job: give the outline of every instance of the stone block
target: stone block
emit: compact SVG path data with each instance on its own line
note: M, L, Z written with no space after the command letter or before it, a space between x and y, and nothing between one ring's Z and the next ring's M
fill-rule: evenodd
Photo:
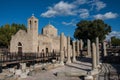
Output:
M65 73L63 72L58 72L56 73L57 77L65 77Z
M15 73L15 69L13 68L9 68L9 72Z
M53 58L52 63L56 63L56 60L54 59Z
M22 70L20 69L18 70L16 70L15 73L16 76L20 76L22 74Z
M93 80L93 76L89 75L88 75L84 77L84 80Z
M31 71L29 69L26 69L26 74L27 74Z
M22 70L26 69L26 63L20 63L21 67Z
M45 70L49 70L54 68L54 65L53 64L45 66Z
M20 76L20 78L27 78L27 74L26 73L22 73Z
M69 72L65 72L65 76L74 77L84 76L87 75L87 72L71 72L73 73Z
M90 72L91 75L95 75L99 73L98 69L95 69Z
M41 69L42 67L43 66L39 64L35 64L34 67L36 69Z

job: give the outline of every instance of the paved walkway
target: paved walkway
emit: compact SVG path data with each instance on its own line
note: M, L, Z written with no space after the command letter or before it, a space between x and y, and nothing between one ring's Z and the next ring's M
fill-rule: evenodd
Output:
M91 63L89 63L89 61L87 59L82 59L82 61L77 61L74 63L69 64L64 66L49 70L50 71L45 71L39 72L33 76L30 76L26 79L24 80L80 80L80 77L69 77L65 76L59 77L61 76L56 76L56 73L59 72L73 73L77 73L86 72L90 70L91 70ZM86 62L83 61L85 60Z

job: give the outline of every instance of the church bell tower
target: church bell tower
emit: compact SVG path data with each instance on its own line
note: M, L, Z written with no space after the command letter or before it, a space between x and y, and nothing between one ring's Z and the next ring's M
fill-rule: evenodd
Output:
M33 13L32 15L28 20L28 29L27 30L29 37L30 40L29 40L31 44L31 49L32 47L31 51L32 50L31 52L36 53L37 52L38 42L38 20L34 15Z

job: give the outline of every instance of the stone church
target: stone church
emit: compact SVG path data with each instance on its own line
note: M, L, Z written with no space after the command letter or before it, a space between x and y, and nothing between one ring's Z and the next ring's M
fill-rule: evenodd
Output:
M42 51L46 52L46 53L55 51L56 52L60 52L60 36L58 36L58 31L53 25L49 24L45 26L42 30L42 33L40 34L38 34L38 20L33 14L28 20L28 24L27 31L23 30L19 30L16 34L12 36L10 43L10 52L21 53L41 53ZM65 35L63 41L64 42L63 47L64 45L64 51L66 51L67 47L67 38Z

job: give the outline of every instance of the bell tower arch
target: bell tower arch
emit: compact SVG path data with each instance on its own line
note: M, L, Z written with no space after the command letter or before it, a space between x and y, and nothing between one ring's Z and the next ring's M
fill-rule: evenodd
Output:
M33 13L32 15L28 20L28 31L37 32L38 34L38 20L34 15Z

